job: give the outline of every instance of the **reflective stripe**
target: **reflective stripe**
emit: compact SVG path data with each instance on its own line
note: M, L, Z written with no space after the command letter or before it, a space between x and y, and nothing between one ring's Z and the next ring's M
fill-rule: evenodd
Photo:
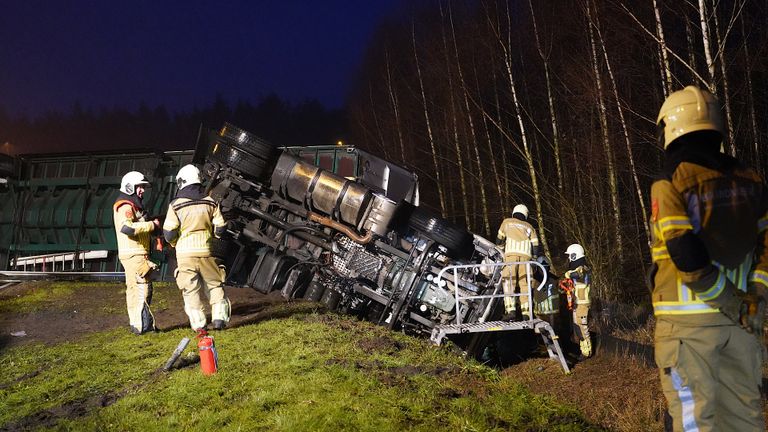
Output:
M658 247L652 248L652 259L653 261L657 261L665 259L670 259L670 256L666 247L667 246L662 246Z
M705 292L697 294L700 299L704 301L713 299L720 295L724 289L726 285L726 277L722 272L718 272L718 277L713 286Z
M692 298L692 292L688 286L683 283L681 283L680 282L679 278L678 281L680 284L679 289L679 297L683 302L687 302L691 300Z
M766 230L767 228L768 230L768 217L761 218L763 219L758 220L758 232L761 232Z
M674 389L678 391L678 398L680 399L682 411L682 421L683 431L688 432L698 432L698 428L695 417L695 401L693 397L691 389L687 386L684 386L681 378L676 368L671 368L671 377Z
M681 315L690 314L713 313L718 313L719 311L704 303L694 302L657 302L653 304L655 315Z
M756 282L761 283L767 287L768 287L768 272L760 270L755 270L752 275L751 280L752 282Z
M670 230L678 229L679 230L686 230L684 229L693 230L690 219L686 216L672 216L670 217L663 218L658 222L662 232L665 233Z

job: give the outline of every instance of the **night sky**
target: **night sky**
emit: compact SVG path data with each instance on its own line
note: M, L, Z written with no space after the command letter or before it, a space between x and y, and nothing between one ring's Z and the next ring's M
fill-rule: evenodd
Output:
M0 107L10 114L36 116L49 111L69 111L77 101L85 108L95 109L120 107L134 109L143 101L150 106L165 105L171 112L210 104L218 94L229 101L256 100L272 92L294 104L313 97L331 108L342 106L349 83L378 21L395 7L397 0L345 0L205 1L84 1L0 0Z

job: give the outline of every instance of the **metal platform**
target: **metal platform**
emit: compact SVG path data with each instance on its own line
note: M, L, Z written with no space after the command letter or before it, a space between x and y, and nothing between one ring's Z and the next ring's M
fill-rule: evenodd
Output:
M481 323L453 324L437 325L433 328L430 340L438 346L449 335L456 334L479 333L500 331L531 330L540 335L547 349L549 357L553 359L557 359L566 374L570 374L570 369L565 359L558 341L558 337L548 322L538 319L534 319L523 321L493 321Z

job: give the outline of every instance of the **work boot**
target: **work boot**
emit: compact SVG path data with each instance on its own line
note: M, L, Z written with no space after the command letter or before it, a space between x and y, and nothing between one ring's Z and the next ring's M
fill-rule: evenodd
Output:
M223 330L226 326L226 322L223 320L213 320L213 324L212 322L213 328L215 330Z
M142 332L137 328L133 326L129 326L130 328L130 332L138 336L138 335L142 335Z

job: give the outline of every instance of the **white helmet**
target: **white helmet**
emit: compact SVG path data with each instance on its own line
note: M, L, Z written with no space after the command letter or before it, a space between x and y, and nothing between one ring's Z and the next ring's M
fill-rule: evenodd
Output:
M710 130L719 133L721 137L725 135L725 128L720 104L714 95L708 91L694 86L688 86L683 89L670 94L661 107L657 119L657 123L660 142L663 134L663 145L665 150L675 139L692 132Z
M178 172L176 179L179 190L187 186L193 184L201 184L200 171L195 165L189 164L182 167Z
M529 212L528 207L523 204L517 204L513 209L513 214L516 213L522 213L527 220Z
M123 176L121 182L120 191L128 195L133 195L136 191L136 187L142 185L146 186L150 184L145 178L141 172L135 171L131 171Z
M584 248L579 244L572 244L566 249L565 254L569 256L569 261L573 262L585 256Z

